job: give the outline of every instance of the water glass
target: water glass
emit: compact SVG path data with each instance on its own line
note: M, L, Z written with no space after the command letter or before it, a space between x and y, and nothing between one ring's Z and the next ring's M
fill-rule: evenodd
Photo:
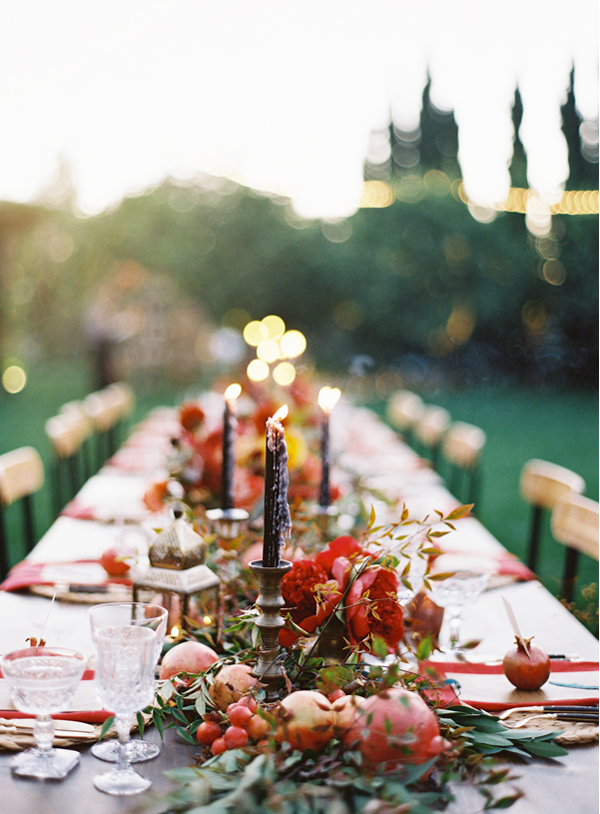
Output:
M85 667L84 657L77 651L64 648L52 648L43 646L26 648L11 652L2 657L2 672L10 690L12 700L17 710L33 715L36 719L33 732L36 746L21 753L11 760L11 768L16 774L30 777L58 779L64 778L79 762L79 753L75 750L53 748L54 724L51 715L64 711L70 704Z
M442 581L432 583L433 587L431 596L433 601L448 612L449 620L449 648L441 648L455 656L460 656L463 650L460 640L460 628L463 608L475 602L486 588L489 580L489 575L485 573L479 573L468 571L458 571Z
M168 616L168 611L160 605L141 603L118 603L121 609L117 611L94 611L99 624L104 617L113 618L113 614L119 614L119 618L128 620L131 616L133 623L152 628L156 634L156 664L160 656L166 632ZM128 751L128 758L130 763L143 762L157 757L160 753L160 748L158 744L137 738L129 737L126 747ZM117 762L119 758L120 745L114 738L95 743L91 751L94 756L108 762ZM133 721L133 716L130 727Z
M93 607L90 611L93 639L97 650L96 684L104 706L114 713L119 743L118 759L111 771L94 777L94 784L99 790L114 795L132 795L150 788L151 782L134 771L129 760L128 745L132 720L135 714L153 701L155 689L155 669L159 652L157 632L162 622L150 616L149 624L141 624L146 608L157 607L141 603L110 603Z

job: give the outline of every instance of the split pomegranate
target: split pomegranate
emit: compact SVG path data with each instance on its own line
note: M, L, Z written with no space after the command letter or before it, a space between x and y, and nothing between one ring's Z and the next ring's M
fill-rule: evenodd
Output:
M538 690L548 680L551 670L550 658L545 650L541 647L531 643L532 639L522 639L515 637L515 646L505 654L502 664L504 673L508 680L519 690L530 691Z
M356 709L353 722L342 736L343 745L359 750L366 766L380 764L386 769L393 769L404 763L420 764L440 754L449 745L440 735L437 719L434 713L418 694L399 688L393 688L367 698L354 698Z
M301 751L310 748L316 751L322 751L334 735L333 724L334 715L331 703L327 697L318 691L306 690L300 690L292 693L283 699L275 713L277 720L277 728L275 737L278 743L288 742L293 748Z

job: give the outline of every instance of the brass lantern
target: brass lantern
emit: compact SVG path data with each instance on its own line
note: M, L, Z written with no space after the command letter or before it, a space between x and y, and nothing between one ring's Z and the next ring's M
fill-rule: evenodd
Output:
M204 562L206 555L206 544L202 537L194 530L186 515L188 510L184 503L175 502L172 509L174 521L159 534L150 546L148 554L150 563L149 568L135 580L133 587L133 600L138 601L139 591L153 591L162 595L164 606L170 611L169 628L176 627L180 630L186 628L186 619L190 613L190 599L196 597L199 608L206 607L212 597L216 606L218 595L219 578ZM180 606L177 612L173 613L173 597L178 597Z

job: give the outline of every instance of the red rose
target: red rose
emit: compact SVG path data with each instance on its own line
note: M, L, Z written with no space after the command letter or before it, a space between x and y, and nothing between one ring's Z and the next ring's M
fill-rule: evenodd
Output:
M316 585L323 585L328 582L328 575L324 568L314 560L303 559L297 561L289 572L283 576L281 587L282 595L293 621L308 634L314 632L317 627L333 612L341 597L336 584L324 589L324 602L318 604L314 590ZM284 627L280 632L279 640L281 645L286 647L292 645L298 637L296 633Z
M327 547L317 555L316 559L319 564L324 567L330 577L335 576L333 572L333 567L335 560L341 557L349 561L361 556L365 556L367 552L363 548L354 538L346 535L335 538L333 541L330 541Z
M345 612L350 643L371 651L370 637L375 636L381 638L386 642L389 652L395 652L404 634L403 610L398 601L397 594L399 579L396 573L380 566L366 568L352 583L348 592L345 603L346 608ZM351 574L348 568L346 575Z

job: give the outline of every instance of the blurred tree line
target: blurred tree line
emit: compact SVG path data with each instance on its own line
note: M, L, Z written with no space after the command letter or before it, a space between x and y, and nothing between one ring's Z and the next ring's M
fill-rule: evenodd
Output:
M447 189L423 186L412 202L397 200L385 208L362 209L343 222L302 221L293 214L288 201L244 188L231 181L203 176L195 184L181 185L168 180L147 193L125 199L118 207L92 219L76 217L70 200L20 209L23 223L14 225L15 205L0 206L0 344L4 358L17 357L24 360L53 355L76 355L89 349L90 313L99 297L105 297L116 279L115 267L145 270L141 276L120 274L119 285L134 289L119 325L122 339L135 329L127 324L127 315L135 322L131 299L136 294L131 279L144 289L146 272L159 276L167 287L155 299L174 297L199 309L199 318L209 327L227 325L242 330L244 320L279 314L289 326L307 334L310 355L320 368L346 370L357 356L398 369L415 366L439 371L461 371L480 380L510 378L596 388L598 378L598 216L553 216L552 232L542 239L527 234L523 215L501 212L491 224L474 221L464 204ZM427 168L442 166L450 181L459 175L451 144L456 141L453 118L423 120L421 164L410 172L426 178ZM575 159L571 188L597 188L596 167ZM517 143L513 178L523 174L523 152Z

